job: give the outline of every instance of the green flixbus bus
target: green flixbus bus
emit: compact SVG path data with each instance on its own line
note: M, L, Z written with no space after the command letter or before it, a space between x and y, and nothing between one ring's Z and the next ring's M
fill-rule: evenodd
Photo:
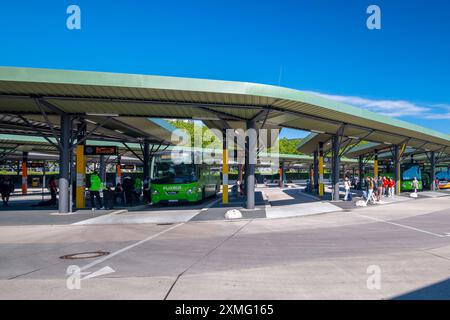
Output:
M162 204L186 202L193 203L201 201L209 197L216 196L220 192L221 176L221 169L219 165L198 164L194 163L194 153L185 151L180 153L168 151L156 154L153 158L151 165L151 196L153 204Z

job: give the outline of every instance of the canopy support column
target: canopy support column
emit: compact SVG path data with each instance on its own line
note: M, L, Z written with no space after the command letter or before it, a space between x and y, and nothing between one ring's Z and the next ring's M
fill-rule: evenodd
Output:
M340 140L338 135L333 135L332 140L332 183L333 187L332 200L336 201L339 200L339 195L340 191L339 186L339 179L340 159L339 155L340 145Z
M438 186L437 187L435 183L436 177L436 160L435 153L436 152L432 151L430 157L431 166L430 183L430 189L431 191L435 191Z
M59 170L59 198L58 205L59 213L69 213L69 208L70 196L69 192L70 188L69 182L70 176L70 151L71 125L72 124L70 116L66 114L62 114L60 119L61 135L60 141L61 143L60 147Z
M28 166L27 168L28 162L28 152L23 152L22 157L22 182L21 184L22 194L25 195L27 194L28 186Z
M284 161L282 161L279 168L279 174L280 178L279 183L280 188L284 188L285 174L285 165Z
M116 171L116 185L120 183L121 183L121 156L119 155L117 156Z
M257 144L256 141L257 137L256 132L256 121L251 120L247 122L246 152L247 153L246 160L246 175L245 173L246 181L246 192L247 196L246 209L255 209L255 174L256 152L256 148Z
M319 168L318 166L319 174L319 196L322 197L323 197L325 192L324 181L324 157L323 142L319 142L319 164L318 162Z
M150 174L150 158L149 145L149 141L147 140L145 140L143 144L143 179L146 179Z
M223 150L222 157L222 204L228 204L229 200L228 195L228 175L229 171L228 162L228 146L227 131L225 128L222 132L223 142L223 147L222 145Z
M105 186L106 186L106 164L105 157L104 155L100 155L100 165L99 174L102 181Z
M310 185L313 187L314 192L316 192L318 191L319 181L318 182L319 178L318 159L318 152L316 149L313 154L313 184Z
M378 166L378 150L374 150L374 178L377 178L378 176L379 167Z
M76 209L81 209L86 207L85 195L86 177L86 162L84 153L85 143L84 141L80 143L83 139L86 133L86 123L83 119L83 122L78 125L78 133L77 142L79 142L76 147Z
M399 147L400 146L396 145L394 147L394 172L394 177L396 185L395 186L395 192L398 196L400 193L401 186L400 177L401 170L400 165L400 152Z
M359 173L359 184L358 189L361 190L362 190L364 174L364 160L363 155L361 155L358 157Z

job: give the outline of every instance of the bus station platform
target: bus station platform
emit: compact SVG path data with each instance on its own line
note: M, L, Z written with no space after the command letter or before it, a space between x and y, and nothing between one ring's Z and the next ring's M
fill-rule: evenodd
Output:
M140 205L132 207L120 207L109 210L79 210L74 213L62 215L58 213L56 208L40 208L30 207L30 203L41 200L41 195L37 194L12 198L8 210L0 208L0 226L61 225L95 225L152 224L162 225L192 222L225 221L236 221L260 219L271 219L290 218L340 212L350 212L359 210L355 203L362 198L360 192L352 189L353 201L330 201L305 192L305 186L301 184L288 184L283 188L259 184L256 189L256 198L255 209L245 209L245 198L231 193L228 205L222 205L220 196L211 198L199 203L178 205ZM411 198L408 192L392 198L384 197L378 202L367 206L375 207L430 198L450 197L450 191L449 190L418 192L418 198ZM242 218L228 220L224 215L230 210L237 210L242 214Z

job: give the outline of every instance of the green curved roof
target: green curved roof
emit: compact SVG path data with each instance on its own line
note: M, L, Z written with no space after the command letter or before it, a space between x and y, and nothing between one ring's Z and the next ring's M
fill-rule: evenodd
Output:
M134 117L185 118L202 119L206 117L219 117L226 120L244 121L255 118L261 121L264 117L258 117L263 112L268 111L267 124L306 130L318 130L327 134L335 134L345 123L344 135L358 137L371 141L398 144L409 138L408 145L414 147L423 146L430 150L437 150L447 146L450 152L450 136L446 134L403 121L395 119L297 90L274 86L244 82L237 82L126 74L6 67L0 67L0 113L40 113L34 98L40 98L63 112L74 114L99 113L115 113L121 116ZM55 109L47 108L47 112L52 113Z

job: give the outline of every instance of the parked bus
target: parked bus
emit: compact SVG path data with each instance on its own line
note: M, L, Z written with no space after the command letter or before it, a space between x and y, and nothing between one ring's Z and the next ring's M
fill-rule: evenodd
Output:
M221 181L220 170L220 166L216 165L198 164L194 164L193 158L195 153L187 152L180 153L164 152L156 155L153 159L151 170L151 195L153 204L162 203L169 203L188 202L192 203L201 201L209 197L215 196L219 193Z
M439 189L450 189L450 168L447 166L438 166L436 169L436 179L440 180L439 181Z

